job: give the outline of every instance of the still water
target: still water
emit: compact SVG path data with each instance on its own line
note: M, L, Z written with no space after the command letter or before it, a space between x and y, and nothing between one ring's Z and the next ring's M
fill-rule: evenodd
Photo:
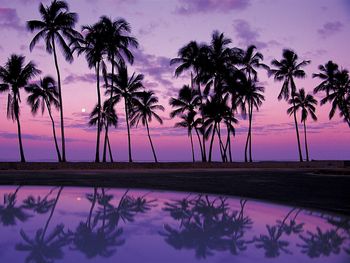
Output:
M128 189L88 188L54 187L0 186L0 262L33 262L42 263L65 262L115 262L153 262L181 262L314 262L350 262L350 218L326 213L231 197L191 193L166 192Z

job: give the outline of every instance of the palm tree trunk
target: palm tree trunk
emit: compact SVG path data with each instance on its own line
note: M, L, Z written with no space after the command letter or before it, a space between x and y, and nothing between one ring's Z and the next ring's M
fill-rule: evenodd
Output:
M91 219L94 207L96 203L97 193L97 189L98 188L94 187L94 193L91 207L89 213L88 219L87 220L87 224L88 228L91 228Z
M54 203L52 208L48 219L46 223L43 231L41 236L41 240L43 240L47 230L50 222L51 220L56 207L62 191L63 190L63 186L62 188L61 186L58 192Z
M154 158L156 163L158 162L155 151L151 138L149 130L148 122L146 119L146 125L148 136L152 150Z
M215 133L216 128L216 124L215 122L214 126L211 139L209 151L209 162L213 161L212 160L212 154L213 144Z
M192 132L190 129L189 134L190 132L190 138L192 153L192 160L194 164L195 161L194 151L193 140L192 136Z
M197 128L195 128L196 133L198 140L200 148L202 160L203 163L204 160L204 155L202 143L200 138L199 133Z
M107 142L108 134L107 136L108 130L107 126L105 129L105 130L104 146L103 147L103 155L102 162L106 162L106 156L107 146Z
M62 96L61 81L60 73L58 63L55 44L54 37L53 35L52 40L52 44L54 56L54 60L57 74L58 86L60 113L61 136L62 150L62 162L66 162L65 142L64 127L63 108Z
M60 162L62 161L60 152L57 140L55 129L55 124L52 116L51 109L50 109L48 101L46 101L46 105L48 110L48 113L52 123L52 128L54 140L56 151L59 163Z
M14 100L15 100L14 104L15 110L15 116L17 124L18 133L18 137L20 152L20 158L21 162L26 162L24 154L23 146L22 142L21 129L19 117L18 111L19 113L19 107L17 99L17 97L15 97Z
M300 139L299 135L297 119L296 114L296 112L294 109L293 113L295 125L296 133L297 137L298 147L299 158L300 162L303 162L303 160L301 148ZM296 87L293 79L291 77L292 94L292 96L294 99ZM295 109L295 103L293 99L293 108Z
M250 106L249 121L249 161L252 162L252 120L253 108L252 101Z
M203 162L207 162L206 146L205 138L204 131L202 137L203 152Z
M98 110L97 131L96 149L95 158L95 162L97 163L100 161L99 158L100 138L101 116L101 103L100 84L99 76L100 68L100 62L97 62L96 68L96 72L97 90L97 94L98 100L97 104Z
M307 137L306 124L306 120L304 120L304 130L305 146L306 156L306 160L309 161L309 155L308 148Z
M128 152L129 162L132 162L131 145L130 126L129 128L129 116L127 103L126 98L124 98L125 104L126 123L127 125L128 142Z
M107 136L108 150L109 150L110 162L112 162L113 164L114 160L113 162L113 157L111 149L110 141L109 140L109 136Z
M249 137L250 136L249 131L249 127L248 130L245 146L245 162L248 162L248 151Z
M112 60L111 64L112 68L111 77L112 75L111 82L111 87L110 100L113 96L113 92L114 76L114 53L112 56ZM105 140L104 145L106 145L108 138L108 132L109 128L108 125L106 125L105 130ZM106 149L104 146L103 158L103 162L106 162ZM106 87L107 89L107 86ZM112 158L111 159L112 161Z
M221 130L220 123L218 123L218 128L217 128L219 143L220 151L222 159L222 162L226 162L227 158L226 156L226 152L221 138Z

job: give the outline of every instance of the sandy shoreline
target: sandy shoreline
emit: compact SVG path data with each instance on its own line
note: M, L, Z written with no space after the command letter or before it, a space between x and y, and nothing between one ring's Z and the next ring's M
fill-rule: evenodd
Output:
M153 164L135 164L119 163L106 165L87 163L69 163L65 164L29 163L25 164L11 163L0 163L0 185L54 185L77 186L94 186L128 188L136 188L209 193L237 196L265 200L290 205L323 210L350 215L350 169L345 162L339 161L326 162L295 163L275 162L253 163L248 167L241 163L225 164L193 164L189 163Z

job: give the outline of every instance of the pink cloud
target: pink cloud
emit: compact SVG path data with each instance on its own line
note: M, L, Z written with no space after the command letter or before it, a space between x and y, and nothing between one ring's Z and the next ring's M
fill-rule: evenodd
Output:
M19 31L23 31L26 29L25 28L21 23L20 19L17 13L16 9L10 8L1 8L0 6L0 28L7 29L14 29Z
M213 0L190 0L192 1L184 0L179 0L180 7L179 5L175 11L176 13L181 14L188 14L203 13L216 11L217 12L228 12L234 10L241 10L247 8L249 4L249 0L219 0L221 1Z

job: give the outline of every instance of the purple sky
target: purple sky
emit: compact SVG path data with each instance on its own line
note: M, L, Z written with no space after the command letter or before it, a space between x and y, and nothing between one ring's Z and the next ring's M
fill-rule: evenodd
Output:
M313 61L306 69L308 79L296 81L298 88L304 87L308 91L312 91L319 81L311 78L312 73L317 71L317 67L331 59L343 67L350 69L349 50L350 0L285 0L281 1L269 0L190 0L77 0L69 1L70 9L79 14L78 30L83 25L96 22L101 15L124 18L132 25L132 34L139 40L140 49L135 51L136 59L133 70L145 74L145 86L155 91L167 109L163 114L165 121L162 126L152 122L152 133L160 160L190 160L191 156L188 138L184 130L173 128L174 120L169 120L168 98L174 95L182 85L190 81L186 75L177 79L173 78L174 68L169 66L169 59L175 57L179 48L190 41L208 42L214 29L222 31L233 40L233 45L243 48L254 43L265 56L265 63L269 64L273 58L281 58L282 48L293 48L302 59L309 59ZM94 72L89 70L83 57L78 58L70 65L59 56L62 71L64 111L66 117L68 160L93 160L95 146L95 129L87 127L88 114L96 102L96 93ZM286 102L276 100L281 85L268 78L266 72L260 72L259 79L266 88L266 99L259 113L255 114L253 128L253 148L255 160L273 159L284 160L293 160L297 158L296 140L292 120L286 113L288 106ZM50 1L26 0L0 0L0 64L4 64L10 53L19 53L36 62L45 75L49 74L55 77L53 58L45 52L42 41L31 54L27 48L33 35L25 30L25 21L39 18L38 7L39 2L47 3ZM350 159L350 129L336 116L332 121L328 120L329 104L318 108L319 122L309 122L309 143L311 159ZM41 160L56 159L49 120L47 115L32 117L24 99L21 107L25 150L28 160ZM0 94L0 160L18 160L18 149L15 124L5 118L6 97ZM127 156L126 145L127 141L122 106L117 106L120 121L119 128L112 131L111 142L117 160L125 160ZM132 129L132 138L135 160L153 160L144 128ZM237 127L237 135L232 147L235 160L242 160L244 151L244 141L246 134L247 121L241 120ZM218 149L215 148L215 158L219 158ZM82 113L83 107L88 112Z

